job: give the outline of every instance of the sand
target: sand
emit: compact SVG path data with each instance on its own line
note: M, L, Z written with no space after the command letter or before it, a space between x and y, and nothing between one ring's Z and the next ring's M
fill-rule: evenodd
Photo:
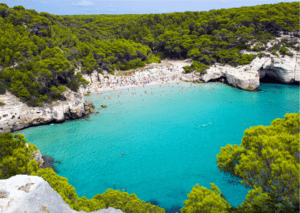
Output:
M160 63L155 63L146 65L148 66L134 70L127 71L131 73L134 71L137 72L141 72L149 70L151 70L151 71L160 69L160 67L164 67L165 69L162 71L166 71L166 67L167 68L173 66L173 72L169 72L163 75L157 76L158 78L167 77L171 77L176 76L178 77L173 80L166 81L158 80L157 81L153 80L152 82L144 84L138 84L120 86L116 86L111 88L110 86L105 88L99 88L99 82L96 82L89 85L93 88L87 89L85 89L83 93L87 93L88 90L92 93L99 93L111 91L126 90L130 89L131 88L144 87L148 86L166 84L176 83L183 82L180 80L183 70L184 72L183 67L186 66L191 65L191 61L187 60L181 61L183 60L164 60ZM122 76L126 76L125 72ZM119 76L121 76L119 71L118 77ZM154 75L149 74L152 76Z

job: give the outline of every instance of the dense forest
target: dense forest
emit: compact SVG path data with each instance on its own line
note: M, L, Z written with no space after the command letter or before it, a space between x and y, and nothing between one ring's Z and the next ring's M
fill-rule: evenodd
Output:
M299 158L300 154L299 143L299 114L294 113L290 114L286 114L284 119L276 119L272 121L270 126L263 126L251 127L245 131L241 144L229 145L222 147L217 157L217 165L220 171L228 174L237 179L237 182L249 189L248 193L243 202L237 207L232 207L220 190L215 184L211 183L211 190L196 184L188 195L188 199L184 203L181 213L191 213L200 212L213 213L217 212L224 213L234 212L239 213L261 213L280 212L284 213L299 212L299 183L300 179L299 166ZM119 209L127 213L164 213L164 209L140 200L135 194L129 194L119 190L107 189L105 193L95 195L91 200L84 197L78 197L74 187L68 183L68 179L57 175L51 168L39 169L38 164L32 157L33 152L37 149L36 145L28 143L28 147L24 144L28 141L20 134L5 133L0 135L0 179L7 178L19 174L25 174L39 176L43 178L55 191L61 195L65 202L69 204L71 208L78 211L83 210L89 212L104 208L113 207Z
M5 93L6 89L10 91L29 105L37 106L64 98L61 94L67 87L75 91L82 85L88 84L78 72L75 76L74 69L81 67L83 73L90 73L95 70L101 73L105 70L113 74L114 70L127 70L144 66L148 63L157 62L165 58L179 59L192 58L194 61L192 66L185 68L187 72L194 70L201 72L215 63L229 64L233 66L249 64L254 58L255 54L242 54L240 50L250 50L258 52L266 49L264 45L271 39L277 36L280 31L295 33L298 37L299 23L299 6L298 2L292 2L227 9L213 10L206 12L192 12L140 15L86 15L58 16L43 12L39 13L34 10L26 9L22 6L17 6L10 8L4 3L0 3L0 71L0 94ZM281 54L292 55L286 47L295 48L295 44L286 41L266 50L276 54L278 50ZM251 48L251 44L256 44Z

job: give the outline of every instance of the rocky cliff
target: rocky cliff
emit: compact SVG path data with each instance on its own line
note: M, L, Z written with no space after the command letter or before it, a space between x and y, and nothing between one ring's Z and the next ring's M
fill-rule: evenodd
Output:
M30 213L37 212L60 213L74 213L79 212L71 209L68 204L66 204L60 195L50 187L49 183L42 178L37 176L17 175L8 179L0 180L0 212L11 213L23 213L25 212ZM92 213L124 213L120 210L119 211L111 207L107 209L101 209ZM80 211L80 213L85 213L85 211Z
M290 48L286 48L295 55L291 56L280 56L280 52L277 52L278 56L274 55L270 55L270 57L265 56L261 58L257 56L249 65L234 67L228 65L224 65L218 64L212 66L206 70L206 74L202 75L195 72L188 74L182 75L182 80L187 81L202 81L206 82L222 78L227 80L227 83L233 86L246 90L252 90L256 88L260 85L260 79L264 78L266 75L280 82L285 83L292 83L300 81L300 53ZM272 44L278 44L284 37L280 37L270 41L266 46L268 48L272 47ZM253 54L258 55L258 52L250 52L242 51L241 54ZM299 38L292 38L288 37L283 39L289 40L293 39L299 42ZM268 52L262 50L262 53L268 55Z
M94 112L94 106L92 102L84 101L84 97L82 93L76 93L68 89L63 93L66 99L65 101L59 101L49 104L45 104L39 107L29 107L18 98L7 91L5 95L0 95L0 101L6 104L0 107L0 134L8 131L12 132L18 130L28 127L33 126L55 122L62 122L66 120L73 119L77 119L89 114L89 113Z
M267 75L274 79L283 83L291 83L300 81L300 57L297 52L293 57L287 56L279 58L275 56L261 58L257 57L252 61L250 65L242 66L235 68L228 66L218 66L212 67L207 70L207 74L203 75L201 79L206 82L212 79L220 78L221 77L225 77L228 83L234 86L238 87L242 89L257 88L260 84L260 80Z
M268 75L274 79L283 83L291 83L300 81L300 55L296 53L293 57L287 56L279 58L275 56L267 57L261 57L263 58L256 57L249 65L234 67L227 65L215 65L206 70L206 74L202 75L195 72L188 74L182 75L182 80L187 81L202 81L206 82L222 78L225 78L230 85L246 90L252 90L256 88L260 85L260 79Z

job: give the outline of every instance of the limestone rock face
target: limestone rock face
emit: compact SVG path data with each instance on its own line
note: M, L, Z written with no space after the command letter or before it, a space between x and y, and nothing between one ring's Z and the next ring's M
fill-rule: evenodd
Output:
M188 79L190 81L197 81L201 80L205 82L207 82L211 80L218 79L222 77L226 78L227 82L231 85L245 90L252 90L258 87L260 83L259 82L259 77L258 72L253 71L251 70L249 64L248 66L240 67L232 67L228 65L225 66L215 65L206 70L206 74L200 75L198 73L194 72L193 74L189 74L183 75L182 80Z
M276 56L268 57L262 57L260 60L258 57L254 59L251 63L252 67L252 69L258 70L259 74L259 77L262 78L266 75L268 75L277 80L283 83L286 83L299 82L300 78L300 57L296 52L293 57L287 56L279 58L275 57Z
M222 69L215 67L210 67L206 72L206 74L202 76L202 80L206 82L207 82L212 79L218 79L218 78L226 76L225 75L223 71L222 73Z
M91 83L99 82L99 81L101 77L100 78L101 73L100 75L97 71L93 71L90 75L86 74L82 74L82 76L83 78Z
M233 86L243 89L248 90L252 90L256 88L260 85L260 79L268 75L277 80L283 83L291 83L300 81L300 55L295 52L293 57L287 56L279 58L271 56L272 57L261 57L263 58L256 57L249 65L234 67L227 65L223 66L217 65L213 66L206 70L206 74L201 75L201 79L206 82L214 79L218 79L222 77L225 77L228 83ZM187 79L191 81L190 74L184 74L183 80Z
M223 66L217 64L212 66L206 70L206 74L200 76L203 81L207 82L214 79L226 78L227 82L232 85L238 87L242 89L250 90L256 88L260 85L260 79L267 75L283 83L291 83L300 81L300 53L291 48L286 47L289 51L295 55L291 56L278 56L272 55L269 57L265 57L265 56L261 58L257 57L248 65L236 67L232 67L228 65ZM286 40L299 46L300 39L294 35L296 33L283 34L282 32L278 32L279 37L271 40L266 44L268 45L260 44L267 48L267 49L271 47L276 44L280 44L281 40ZM239 54L251 54L258 55L258 52L251 52L243 50ZM182 79L191 79L186 73ZM270 52L264 51L262 52L266 55L270 55ZM255 46L257 44L252 44L251 48ZM277 54L280 55L278 51Z
M79 211L72 210L67 203L65 203L61 196L51 188L49 184L43 178L36 176L21 175L17 175L8 179L0 180L0 211L7 213L21 213L28 212L26 213L37 212L50 212L71 213L75 213ZM123 213L121 210L110 207L109 209L102 209L92 213ZM81 213L85 213L85 211L80 211Z
M35 107L30 107L20 101L20 99L15 96L7 91L5 95L0 95L0 100L6 104L4 106L0 106L0 133L11 131L11 132L35 125L47 124L53 122L62 122L68 119L76 119L81 117L86 114L84 108L86 104L82 93L77 93L73 92L68 88L63 94L67 100L63 101L58 101L51 104L44 104L43 106Z
M247 72L249 73L236 72L232 70L228 70L225 74L227 80L229 84L242 89L247 90L253 90L257 88L260 84L259 80L259 76L258 73L252 72L253 73Z

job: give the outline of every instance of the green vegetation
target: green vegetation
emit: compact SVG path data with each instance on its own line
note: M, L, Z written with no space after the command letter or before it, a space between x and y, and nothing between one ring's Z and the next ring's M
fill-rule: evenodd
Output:
M271 212L299 212L299 184L300 180L299 165L299 156L300 152L299 143L299 114L293 113L285 115L285 119L275 119L270 126L263 126L251 127L244 132L244 136L240 145L228 145L220 149L220 152L217 156L217 164L220 171L227 173L241 181L241 184L250 189L243 203L237 207L231 207L226 199L217 186L211 183L211 190L196 184L188 195L188 200L184 201L184 206L181 210L182 213L201 212L250 212L264 213ZM5 179L18 174L29 174L39 176L48 182L53 189L61 195L65 202L69 204L71 208L78 211L83 210L89 212L104 208L112 207L120 209L125 212L140 213L145 212L156 213L165 212L163 209L140 200L135 194L130 194L116 190L108 189L105 193L95 195L90 201L85 197L79 198L73 186L69 185L68 179L58 175L51 169L38 169L38 164L33 158L33 154L36 150L36 146L29 143L28 149L25 145L26 139L20 134L5 133L0 135L0 178Z
M83 79L80 73L74 74L75 69L81 67L82 73L89 74L95 70L101 73L104 69L112 74L116 70L128 70L141 67L148 63L158 62L163 58L185 59L189 57L195 61L192 68L185 68L187 72L194 70L204 73L205 69L217 62L234 66L248 64L253 60L254 55L244 55L239 52L243 50L250 50L250 44L257 44L252 50L257 51L263 51L266 43L277 35L279 31L291 32L299 29L299 6L298 2L292 2L227 9L213 10L206 12L192 12L161 14L137 15L86 15L58 16L43 12L39 13L34 10L26 9L22 6L10 8L4 3L0 3L0 69L0 86L0 94L5 93L5 87L22 100L32 106L37 106L64 98L60 89L55 92L50 88L64 86L76 91L80 85L85 85L89 83ZM283 48L276 46L274 50L279 51L283 54L292 55ZM295 44L284 41L286 45L296 49Z
M260 212L271 212L267 209L288 210L299 211L299 184L300 180L299 169L299 156L300 152L299 145L299 114L285 114L285 119L275 119L270 126L262 126L252 127L244 132L245 134L240 145L228 145L222 148L217 156L217 160L218 168L222 171L240 179L245 187L252 189L249 193L245 202L236 209L242 212L248 212L255 207L260 209Z
M6 89L4 84L0 84L0 95L2 95L6 93Z
M270 54L266 54L262 52L259 52L258 56L259 58L266 57L270 57Z
M158 62L160 59L153 55L151 49L147 46L129 40L109 38L110 39L96 39L91 35L93 32L88 31L80 26L76 28L71 27L66 24L63 18L45 13L38 13L34 10L28 10L21 6L10 8L5 4L0 3L0 62L2 70L0 73L0 94L4 94L7 87L7 89L26 103L31 106L39 106L45 103L50 103L57 100L64 100L63 92L65 87L69 87L71 90L76 91L80 85L86 85L88 82L82 78L81 72L74 75L75 67L82 67L82 73L90 74L94 70L100 72L105 69L112 73L116 69L130 69L145 65L145 63Z
M184 207L185 208L181 209L181 213L205 212L216 212L225 213L230 207L229 203L226 200L224 195L223 195L219 189L215 184L211 183L211 190L201 186L201 188L197 183L193 188L191 192L187 195L189 199L186 201L184 201Z
M36 145L32 145L28 142L28 147L25 146L26 140L22 134L17 134L13 135L12 133L5 133L0 135L0 179L5 179L18 174L29 174L32 172L37 171L38 167L38 163L33 159L32 155L36 149Z
M82 66L82 73L90 73L94 70L107 70L112 72L116 69L126 70L143 66L147 63L158 62L160 59L152 54L152 50L163 57L178 58L192 57L196 61L205 65L210 65L215 62L228 63L234 65L251 63L253 56L241 56L238 52L242 49L249 49L246 43L253 40L258 42L258 48L269 39L273 37L279 30L292 31L298 28L299 6L295 3L279 3L281 4L265 5L230 9L214 10L207 12L193 12L147 15L138 15L58 16L51 15L47 13L38 13L33 10L26 10L21 6L10 8L5 4L0 4L1 18L1 46L0 59L5 68L18 63L23 65L13 72L7 70L1 75L1 79L15 95L34 105L39 105L43 102L54 100L58 97L52 97L49 93L51 86L66 85L75 91L80 84L86 84L79 75L73 79L74 66Z
M206 69L210 67L206 65L205 64L197 62L198 61L194 61L191 66L187 66L183 67L186 73L188 73L194 71L194 70L201 73L205 72Z
M0 101L0 106L4 106L5 104L5 103Z

